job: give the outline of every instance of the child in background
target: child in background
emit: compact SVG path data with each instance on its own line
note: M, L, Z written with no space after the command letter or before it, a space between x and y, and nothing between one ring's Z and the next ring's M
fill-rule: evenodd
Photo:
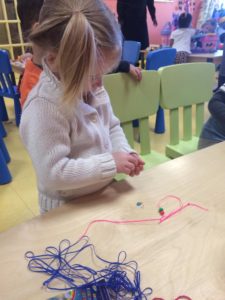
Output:
M200 135L198 148L201 149L220 142L225 141L225 85L222 85L213 96L209 102L208 106L209 112L210 110L211 115L207 122L205 124Z
M32 88L35 86L39 79L40 75L42 71L41 60L42 54L43 56L42 49L35 45L29 51L33 53L28 58L28 53L23 56L25 60L25 68L23 76L21 79L19 87L21 97L20 99L22 108L28 95ZM43 4L44 0L18 0L17 9L18 15L20 19L24 38L26 40L34 24L38 22L39 14L41 8Z
M209 19L201 26L201 30L200 31L204 34L216 33L217 31L217 21L213 19Z
M188 55L191 53L190 46L191 48L191 38L195 33L195 29L190 28L191 23L192 19L192 15L189 13L183 13L179 16L178 25L180 27L171 33L170 42L170 46L176 49L177 51L176 59L175 63L183 63L187 62Z
M109 98L106 91L102 85L102 76L115 68L121 55L121 34L117 23L112 13L101 0L45 0L39 18L39 23L33 30L30 36L32 43L43 50L43 71L37 84L30 93L25 104L21 120L20 131L22 139L31 157L37 176L39 195L39 203L42 214L72 199L100 190L109 184L117 173L124 173L131 176L138 175L143 169L144 162L140 158L129 146L117 118L113 114Z

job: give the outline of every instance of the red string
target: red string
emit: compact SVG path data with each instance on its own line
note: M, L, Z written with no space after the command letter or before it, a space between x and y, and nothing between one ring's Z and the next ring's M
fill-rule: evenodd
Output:
M110 223L119 225L124 224L128 224L133 223L133 224L137 223L156 222L162 223L175 215L180 212L184 209L191 206L200 209L204 211L208 211L209 210L205 208L197 204L196 204L189 202L185 204L183 204L182 200L178 197L173 195L169 195L159 200L158 204L157 205L159 209L162 205L164 203L170 199L170 200L174 200L178 202L180 206L167 214L164 215L159 218L151 218L136 220L117 220L99 219L91 221L88 225L84 232L81 236L79 240L80 240L85 236L86 236L89 230L93 224L98 223ZM176 298L174 299L177 300L192 300L191 298L185 295L183 295ZM165 300L162 298L155 298L152 300Z
M79 239L80 240L85 236L86 236L89 230L93 224L98 223L110 223L118 225L134 223L138 223L155 222L163 223L165 221L180 212L187 207L191 206L205 211L209 210L205 208L197 204L196 204L189 202L185 204L183 204L181 199L180 198L173 195L169 195L165 197L161 199L160 199L157 206L160 207L162 203L168 201L169 199L171 200L175 200L180 203L179 204L179 208L178 208L174 210L169 213L157 218L151 218L136 220L116 220L100 219L94 220L90 222L84 232Z
M174 300L193 300L191 298L185 295L183 295L178 297ZM154 298L151 300L165 300L162 298L160 298L156 297L158 298Z
M193 300L191 298L185 295L183 295L178 297L174 300Z

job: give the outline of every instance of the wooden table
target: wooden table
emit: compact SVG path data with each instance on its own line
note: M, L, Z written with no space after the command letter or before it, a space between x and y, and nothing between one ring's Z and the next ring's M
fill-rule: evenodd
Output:
M188 58L188 62L211 62L217 65L221 63L223 55L223 50L218 50L217 52L213 53L194 53L189 55Z
M103 191L73 202L43 216L35 218L10 230L0 234L0 272L1 280L0 299L11 300L45 299L52 296L52 292L48 292L41 288L42 282L47 278L43 275L32 273L27 270L27 262L24 258L24 253L29 250L33 250L37 254L42 254L46 246L57 245L63 239L67 238L75 242L91 220L103 218L118 220L158 217L156 202L165 196L171 194L178 196L185 202L193 202L208 208L208 213L190 206L162 224L154 223L134 225L95 224L89 231L90 238L100 256L110 260L114 261L119 251L123 250L127 251L128 259L137 261L141 272L141 287L153 287L153 296L161 297L167 300L172 300L185 293L193 300L225 300L225 294L225 142L168 162L145 172L138 177L115 183ZM139 209L136 205L138 201L143 202L144 207ZM164 205L165 212L168 207Z

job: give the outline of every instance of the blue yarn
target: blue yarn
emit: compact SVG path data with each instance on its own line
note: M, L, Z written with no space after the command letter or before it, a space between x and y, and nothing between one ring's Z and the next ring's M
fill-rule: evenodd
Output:
M85 237L73 244L71 244L69 240L62 240L57 247L50 246L45 249L45 253L41 255L34 255L34 253L30 251L26 252L25 257L29 260L28 269L33 272L49 274L49 278L43 282L43 286L44 286L51 290L59 290L64 291L74 289L81 289L93 286L100 287L106 287L115 299L125 299L143 300L152 294L152 288L147 288L141 291L141 278L140 271L138 271L138 265L136 261L127 261L127 256L126 252L122 251L119 253L116 262L111 262L99 257L95 250L94 244L89 243L89 237ZM97 271L87 266L76 263L76 260L81 253L86 250L90 250L93 257L107 265L102 269ZM56 279L64 283L68 287L62 288L56 288L53 283Z

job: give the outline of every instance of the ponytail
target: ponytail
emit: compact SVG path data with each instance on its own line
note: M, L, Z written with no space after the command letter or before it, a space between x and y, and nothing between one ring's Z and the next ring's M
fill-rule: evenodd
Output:
M81 12L76 11L73 14L65 29L60 45L57 57L60 77L64 88L64 100L69 102L82 97L83 90L91 88L88 86L89 80L94 71L97 54L95 42L94 33L84 14Z

